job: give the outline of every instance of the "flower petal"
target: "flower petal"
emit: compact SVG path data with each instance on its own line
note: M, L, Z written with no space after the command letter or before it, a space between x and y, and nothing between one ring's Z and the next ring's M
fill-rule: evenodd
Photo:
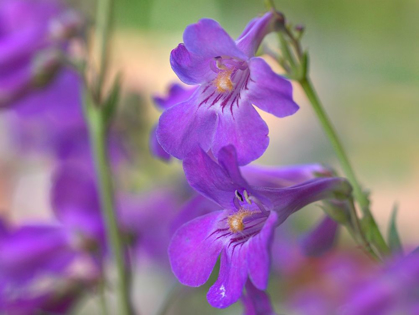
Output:
M307 233L303 236L300 242L303 252L308 256L320 256L331 249L336 241L339 224L328 216L325 216L315 228Z
M163 110L167 109L179 103L186 101L193 94L197 87L185 87L177 83L170 84L169 90L166 96L153 96L153 100L158 107Z
M238 165L237 160L237 154L236 149L233 145L229 145L220 149L218 153L218 162L221 167L223 167L229 176L232 182L234 182L244 188L248 187L248 184L241 174L241 171Z
M173 237L168 250L172 271L181 283L190 286L196 287L205 283L209 278L220 253L223 247L223 243L219 240L215 240L209 236L216 228L217 223L224 214L224 211L217 211L195 219L185 224L177 230Z
M278 213L278 225L285 221L287 217L310 203L323 199L340 199L350 195L352 188L346 179L334 177L335 178L319 178L308 181L301 184L285 188L266 188L254 187L254 190L259 194L271 202L272 209Z
M184 44L179 44L177 48L173 49L170 56L170 63L173 70L177 75L182 82L189 85L194 85L210 81L215 78L216 74L211 70L210 63L213 62L211 58L200 56L192 53L187 50Z
M84 121L81 101L80 97L81 89L81 80L79 75L73 71L65 69L59 72L49 84L45 88L34 91L16 102L16 113L23 119L44 119L46 124L52 126L48 129L61 130L71 127L80 125Z
M235 248L235 250L227 249L222 252L220 264L220 272L217 280L209 290L207 295L207 299L211 306L218 308L225 308L236 302L241 297L245 283L246 283L248 270L247 267L247 255L248 253L247 242L242 245Z
M245 60L248 59L246 55L238 49L234 41L219 24L219 23L211 19L201 19L195 24L189 25L185 30L183 37L186 48L190 52L197 55L209 58L213 58L219 56L225 56L234 57Z
M245 189L247 188L234 181L228 171L212 160L202 149L198 148L196 150L192 151L184 161L183 166L188 183L197 191L218 204L225 209L230 209L233 205L234 194L236 190Z
M300 107L293 101L292 92L292 86L290 82L276 73L274 73L267 63L262 58L251 58L249 62L251 77L249 81L249 90L248 97L251 102L262 110L281 118L294 114Z
M106 238L103 219L101 215L97 189L94 181L88 169L71 163L64 163L56 171L54 175L54 180L51 195L53 209L58 219L64 224L64 228L68 231L70 237L74 237L81 236L91 238L104 247Z
M219 121L215 136L215 140L213 146L213 153L218 157L218 152L223 146L232 145L236 148L238 164L241 165L245 165L258 158L264 153L267 148L269 143L269 139L268 135L269 131L267 125L250 103L246 102L242 102L239 108L235 109L232 113L219 114Z
M178 211L174 219L172 220L170 228L173 232L177 230L183 224L196 218L218 210L220 209L220 206L209 199L199 194L196 194L188 200Z
M273 31L273 24L274 16L272 12L268 12L261 17L255 18L249 22L243 32L236 41L237 47L249 57L253 57L262 41L267 34Z
M60 217L68 208L79 208L81 212L94 212L100 214L100 209L96 185L95 184L89 173L84 172L84 169L70 163L66 163L61 165L56 171L53 178L53 185L51 195L52 201L52 206L57 216Z
M27 92L31 90L32 76L29 67L21 67L10 74L5 76L0 76L0 108L7 107L13 105L20 99L25 96Z
M271 302L268 294L265 292L256 288L252 283L252 282L248 280L245 286L246 290L246 294L242 297L242 301L244 308L244 315L276 315Z
M217 122L217 114L212 110L197 107L195 102L196 96L199 92L199 89L189 100L174 106L167 110L161 115L157 129L157 139L165 151L179 159L184 159L193 148L199 145L205 150L209 150L211 146Z
M241 168L241 172L248 182L253 186L271 187L274 188L291 186L314 178L318 175L330 175L331 173L329 169L319 164L294 165L282 167L270 166L251 164Z
M3 236L0 240L0 283L23 283L32 279L42 274L59 273L63 271L74 258L75 254L68 245L64 231L60 227L52 225L26 225L18 228Z
M247 260L249 265L249 275L252 282L258 290L266 290L268 282L270 266L270 250L273 239L273 235L275 230L278 216L275 211L271 211L269 216L264 225L261 231L255 236L249 240L249 247Z
M157 126L154 126L150 133L150 138L149 145L150 151L152 154L154 156L161 159L162 160L167 162L171 160L171 155L169 154L165 151L157 140L157 137L156 132Z

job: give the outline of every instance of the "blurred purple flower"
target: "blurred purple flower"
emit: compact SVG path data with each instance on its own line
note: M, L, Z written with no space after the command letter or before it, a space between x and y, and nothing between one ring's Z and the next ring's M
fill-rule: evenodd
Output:
M65 313L73 304L85 289L96 282L99 276L91 259L73 247L67 236L65 229L61 225L42 224L23 225L18 227L7 226L2 222L4 228L0 236L0 312L8 314L38 314L42 311L47 312ZM88 270L87 274L73 269L79 263L84 263L84 268Z
M257 49L266 34L272 31L276 21L274 15L270 12L251 21L235 42L215 20L204 19L187 27L183 35L184 42L172 51L170 60L173 69L181 80L186 84L198 86L192 95L186 100L168 108L161 116L157 130L157 139L165 151L175 157L183 160L194 147L198 145L206 151L211 150L216 157L223 146L232 145L236 147L239 165L245 165L261 156L268 146L268 128L252 104L267 112L279 117L284 117L294 114L299 108L292 98L292 87L290 82L273 72L264 60L254 56Z
M387 264L387 267L382 270L379 275L363 283L352 291L346 299L341 309L348 315L367 315L373 313L379 315L404 314L409 315L417 315L419 296L419 254L413 253L406 257Z
M30 151L35 152L47 152L61 160L72 160L76 159L91 163L91 157L88 134L84 120L81 98L81 88L82 84L80 76L74 70L63 67L62 60L68 49L70 39L81 33L83 21L80 14L67 7L63 1L57 0L5 0L0 3L0 107L10 107L8 123L13 144L26 153ZM109 142L109 152L113 161L118 162L126 157L125 149L116 133L111 132Z
M310 256L319 256L330 250L333 246L337 237L338 230L339 224L328 216L324 216L316 226L302 237L300 242L302 248L305 255Z
M82 22L80 16L65 6L63 2L56 0L3 0L0 4L0 107L18 106L19 102L31 99L31 94L42 87L53 78L61 63L60 56L55 52L64 50L67 45L67 39L79 32ZM51 104L59 106L59 101ZM57 97L63 97L57 91ZM71 98L71 90L67 93Z
M52 208L56 217L62 225L63 231L64 229L69 242L78 249L87 251L97 256L97 259L102 259L106 251L106 238L104 224L100 209L99 198L96 184L93 178L92 170L85 165L72 163L62 163L56 170L53 177L53 184L51 192L51 200Z
M288 287L293 287L292 278L296 278L300 274L305 275L302 283L300 278L295 291L290 293L285 298L285 308L289 313L321 315L325 314L352 315L390 315L397 314L416 315L418 310L419 290L419 255L414 253L403 258L391 258L380 265L374 264L370 261L366 261L364 256L358 257L352 253L345 253L341 252L333 255L307 260L305 266L288 279Z
M270 262L270 249L275 228L286 220L288 216L310 203L318 200L336 197L337 193L344 195L349 194L351 189L348 183L343 178L319 178L285 188L262 187L249 185L239 171L235 148L231 146L220 149L218 164L201 149L194 150L184 161L184 169L189 184L199 192L220 206L223 210L213 212L195 219L185 224L177 230L169 247L169 256L173 272L182 284L198 287L207 281L220 254L221 258L220 273L217 281L210 289L207 296L209 302L213 307L224 308L240 299L244 285L249 277L255 287L260 290L265 290L267 286Z
M172 235L171 226L183 199L179 196L179 192L174 189L160 188L160 189L145 193L136 196L126 195L120 196L119 201L119 205L121 224L124 231L129 237L130 241L130 246L135 252L139 260L143 259L146 257L164 267L168 267L167 248Z
M244 308L244 315L276 315L268 295L265 291L259 290L254 286L250 280L248 280L245 286L246 290L246 294L242 295L242 301Z
M0 312L5 314L22 315L54 314L68 314L79 298L84 291L84 289L81 284L74 286L73 284L69 284L60 288L57 286L47 292L31 294L22 294L17 297L7 298L4 296L0 297Z
M9 227L9 230L0 237L0 283L24 284L41 275L48 274L58 274L65 270L75 257L75 252L69 246L64 232L59 225L43 224L35 224L31 225L25 225L15 228Z

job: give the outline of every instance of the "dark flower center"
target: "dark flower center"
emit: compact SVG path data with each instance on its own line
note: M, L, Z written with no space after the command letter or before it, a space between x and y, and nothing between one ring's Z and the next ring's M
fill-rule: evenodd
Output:
M207 105L209 108L217 104L223 112L225 107L229 107L232 114L234 105L238 107L244 90L248 90L248 83L250 79L250 74L247 62L245 61L227 57L216 57L211 65L211 69L216 73L216 77L212 81L208 82L202 86L203 88L199 106L203 105Z

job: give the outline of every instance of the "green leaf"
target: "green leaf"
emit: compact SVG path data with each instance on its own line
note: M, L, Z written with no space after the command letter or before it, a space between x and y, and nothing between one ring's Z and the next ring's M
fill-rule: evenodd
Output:
M397 230L396 223L396 219L398 210L398 206L396 203L393 208L392 214L390 220L390 222L388 232L388 240L391 251L394 253L402 254L403 250L398 231Z

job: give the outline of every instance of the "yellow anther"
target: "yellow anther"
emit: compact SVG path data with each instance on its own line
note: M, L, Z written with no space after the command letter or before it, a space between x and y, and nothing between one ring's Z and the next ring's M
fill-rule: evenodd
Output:
M226 70L218 73L217 77L215 78L214 83L217 89L217 92L221 93L233 91L231 90L235 87L230 77L232 72L231 70Z
M245 217L252 215L251 211L245 210L239 210L238 212L234 214L229 216L227 221L231 232L235 233L243 231L244 227L245 227L243 221Z

